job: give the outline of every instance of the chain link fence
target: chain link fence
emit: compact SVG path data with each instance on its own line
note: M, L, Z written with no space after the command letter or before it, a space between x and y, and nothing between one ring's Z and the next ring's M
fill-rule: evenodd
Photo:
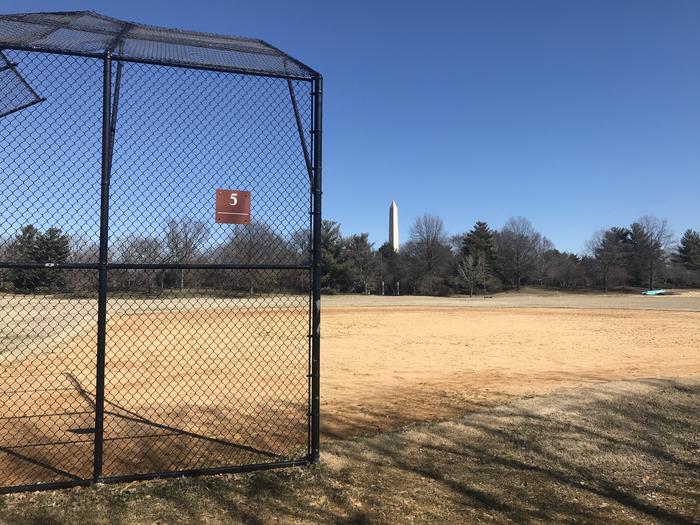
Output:
M189 32L175 32L78 14L73 17L59 14L50 20L0 16L0 145L0 377L0 483L2 491L58 487L109 481L305 464L318 458L319 278L321 79L276 49L249 51L261 41L237 42L209 34L206 46ZM218 189L251 192L248 223L222 223L215 221L215 197ZM110 43L97 50L78 46L79 37L60 33L90 30ZM33 30L33 44L1 41L23 35L22 23ZM143 45L153 56L133 56L123 49ZM292 63L291 74L263 67ZM246 58L231 66L224 54L237 53ZM38 47L36 37L54 40ZM165 45L163 34L179 40ZM253 69L247 61L264 57ZM186 45L198 53L184 53Z

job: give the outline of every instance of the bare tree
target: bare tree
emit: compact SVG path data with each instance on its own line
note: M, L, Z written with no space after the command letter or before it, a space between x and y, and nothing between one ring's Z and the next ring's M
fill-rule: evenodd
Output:
M517 290L520 290L522 280L533 267L535 263L536 246L540 241L541 236L534 228L530 221L523 217L511 217L506 223L502 230L494 235L494 243L501 274L515 285Z
M489 276L489 265L487 259L487 257L483 256L483 251L481 256L478 258L475 270L476 270L476 277L478 281L482 284L482 292L485 298L487 294L487 283Z
M417 274L423 283L423 287L426 292L431 293L435 290L435 283L439 276L449 267L452 255L444 229L444 223L439 217L428 214L424 214L416 219L409 232L409 241L404 248L406 255L416 263Z
M130 236L121 243L121 249L117 257L120 262L138 264L146 264L156 262L162 260L163 256L163 248L160 240L152 237L148 237ZM127 289L131 289L134 284L145 287L147 294L152 292L153 284L156 274L148 270L124 270L126 278L126 285ZM157 279L159 285L162 291L164 283L164 271L160 269Z
M466 255L463 255L457 266L459 275L469 289L469 297L472 299L475 285L479 282L480 275L479 264L470 253Z
M3 240L4 239L0 238L0 261L5 261L9 260L9 256L11 243ZM4 291L7 278L10 272L5 268L0 268L0 291Z
M622 269L625 262L626 248L629 243L630 231L624 228L613 227L609 229L596 232L587 244L587 251L592 256L596 266L600 269L604 293L608 293L611 277L615 269Z
M70 237L70 251L69 262L95 262L99 260L99 243L86 237L88 236L76 234ZM110 252L110 256L114 255Z
M633 256L636 262L639 276L645 276L649 289L653 289L655 280L668 257L672 243L673 235L667 221L651 216L643 216L630 226L630 239Z
M295 255L299 263L304 263L310 261L311 251L311 233L309 229L300 229L293 231L289 237L288 243L290 251Z
M199 247L208 239L209 233L209 229L205 223L188 218L179 220L175 219L170 219L167 224L166 239L166 245L168 252L168 259L172 262L179 264L184 264L190 262L196 254ZM184 289L184 270L180 270L180 288Z
M542 287L547 276L549 259L548 255L554 248L554 244L546 237L538 235L534 240L534 263L537 279L540 287Z
M252 222L243 228L238 228L234 230L228 242L220 247L214 252L213 257L220 262L234 262L248 264L270 264L284 260L288 260L291 256L289 244L267 224L260 222ZM252 296L255 292L256 287L261 288L273 286L279 279L279 272L274 272L255 270L246 270L248 290Z

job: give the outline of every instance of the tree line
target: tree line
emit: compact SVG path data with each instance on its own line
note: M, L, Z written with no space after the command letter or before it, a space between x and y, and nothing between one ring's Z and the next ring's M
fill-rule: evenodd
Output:
M560 251L524 217L511 217L500 230L478 220L469 231L449 236L441 218L426 213L416 219L410 230L408 240L397 253L387 242L377 249L367 233L343 235L337 222L327 220L322 223L322 288L325 293L343 292L392 295L417 294L442 295L458 293L485 294L506 289L518 290L524 285L566 289L599 289L604 291L664 287L700 287L700 233L689 228L676 243L667 221L645 215L628 226L616 226L593 233L583 254ZM207 223L187 218L168 220L159 236L128 235L116 240L110 250L109 261L130 264L173 263L309 264L311 250L309 229L300 229L284 237L264 223L255 223L234 230L220 242L210 242L212 234ZM0 290L27 293L39 291L79 293L95 292L97 285L96 270L63 270L51 268L51 264L70 262L94 262L98 260L98 246L71 237L55 226L43 232L28 224L11 241L0 244L0 261L46 264L50 267L0 269ZM109 289L149 294L170 290L203 289L225 290L248 294L278 291L303 292L309 289L308 271L163 269L122 269L109 271Z
M132 265L161 264L173 265L230 263L251 265L304 264L310 261L309 230L300 230L285 238L264 223L252 223L243 228L234 229L222 239L213 240L211 228L204 222L189 218L168 220L160 232L149 235L130 234L114 239L111 244L108 257L110 262ZM72 237L55 227L42 232L33 225L25 225L13 239L0 243L0 261L45 265L39 268L27 267L0 268L0 291L20 293L42 292L83 294L94 293L97 289L97 270L71 270L53 267L65 263L96 263L99 259L99 245L76 236ZM239 270L160 268L125 268L110 270L108 284L109 290L149 294L162 293L167 290L203 290L232 291L249 294L279 290L299 291L308 290L309 272L292 270Z
M484 221L477 221L469 231L451 236L447 234L442 219L426 213L416 219L409 232L408 240L397 254L387 242L376 250L366 233L342 236L339 223L323 221L323 286L327 292L445 295L455 293L486 293L507 289L518 290L524 285L566 289L599 289L603 291L631 289L651 289L659 287L700 287L700 233L689 228L676 243L668 223L651 216L643 216L628 226L616 226L596 232L587 243L585 253L577 254L559 250L524 217L512 217L499 229L493 228Z

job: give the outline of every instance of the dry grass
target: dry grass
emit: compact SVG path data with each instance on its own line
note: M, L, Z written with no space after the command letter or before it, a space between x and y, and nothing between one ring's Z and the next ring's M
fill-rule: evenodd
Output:
M392 308L404 306L429 307L438 306L464 308L562 308L585 309L661 310L676 311L700 311L700 290L674 290L673 295L657 296L646 296L636 293L627 293L613 292L606 294L594 292L568 292L534 288L525 288L520 292L509 292L496 294L487 298L476 295L472 298L465 296L439 297L411 296L385 296L341 295L324 297L324 307L379 307Z
M696 380L674 381L647 380L613 383L522 400L471 414L449 422L414 425L400 431L326 444L321 465L306 469L103 486L65 491L4 496L0 501L0 523L23 525L90 523L101 524L346 523L631 523L696 524L700 487L697 476L699 443L697 406L700 399L700 383Z

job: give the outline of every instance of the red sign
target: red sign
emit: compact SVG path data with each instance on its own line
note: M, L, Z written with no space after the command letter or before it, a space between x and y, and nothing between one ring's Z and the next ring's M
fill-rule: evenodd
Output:
M250 191L216 189L216 222L222 224L250 224L250 202L251 196Z

